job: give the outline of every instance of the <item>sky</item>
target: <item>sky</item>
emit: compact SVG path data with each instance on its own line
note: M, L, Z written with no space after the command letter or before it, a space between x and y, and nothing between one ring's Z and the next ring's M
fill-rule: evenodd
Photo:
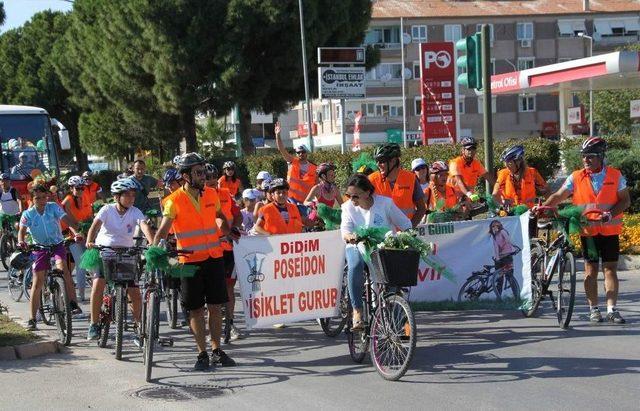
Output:
M4 2L4 7L6 15L6 20L4 25L0 27L0 33L20 26L29 20L37 12L49 9L56 11L68 11L72 9L73 5L69 2L61 0L0 0Z

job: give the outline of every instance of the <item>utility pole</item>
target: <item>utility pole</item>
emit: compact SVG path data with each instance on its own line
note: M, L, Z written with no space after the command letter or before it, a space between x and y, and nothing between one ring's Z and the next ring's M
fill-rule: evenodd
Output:
M308 75L307 66L306 51L305 40L304 19L303 14L303 5L302 0L299 0L299 13L301 36L302 59L303 67L304 84L305 92L305 96L307 107L307 125L308 135L309 149L312 153L314 150L313 136L312 129L312 108L310 99Z
M492 176L494 172L493 151L492 113L491 75L490 29L488 24L483 24L481 29L482 57L481 61L482 69L482 82L484 98L483 99L483 107L484 111L483 116L485 167ZM492 188L487 180L486 187L487 194L491 194Z

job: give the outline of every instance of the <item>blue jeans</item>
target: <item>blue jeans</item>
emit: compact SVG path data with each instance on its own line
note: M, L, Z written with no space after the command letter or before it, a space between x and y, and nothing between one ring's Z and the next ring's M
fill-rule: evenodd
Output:
M345 253L348 267L347 271L348 277L348 290L351 304L354 309L362 309L363 305L364 279L364 267L365 263L362 255L356 246L350 244L345 247Z
M84 289L86 286L86 270L79 267L82 255L85 250L84 244L77 243L73 243L69 245L69 250L72 255L75 262L76 288L80 289Z

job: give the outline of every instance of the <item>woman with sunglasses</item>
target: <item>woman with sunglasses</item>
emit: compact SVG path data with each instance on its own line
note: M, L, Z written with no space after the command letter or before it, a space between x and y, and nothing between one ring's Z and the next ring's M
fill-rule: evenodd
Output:
M233 161L226 161L223 165L223 174L218 180L218 185L220 188L224 188L228 189L231 194L234 198L240 193L242 192L243 188L240 178L237 175L236 166Z
M412 160L411 166L412 170L419 182L423 193L428 188L429 184L429 169L427 164L424 159L420 158L415 158L417 159Z
M523 145L517 145L506 149L502 154L501 159L505 164L506 167L500 170L493 191L493 196L499 203L514 206L524 204L529 208L533 207L535 203L536 193L544 195L548 192L548 187L545 181L536 169L528 166L525 160L525 151Z
M357 243L356 229L362 227L385 227L391 230L395 228L399 230L406 230L412 227L411 220L396 206L391 198L374 194L375 187L364 174L355 174L348 179L345 196L351 200L342 204L342 213L341 232L344 240L347 244L346 249L346 257L348 268L348 288L350 299L353 309L353 330L361 330L363 326L361 315L363 304L362 298L364 285L364 264L362 244Z

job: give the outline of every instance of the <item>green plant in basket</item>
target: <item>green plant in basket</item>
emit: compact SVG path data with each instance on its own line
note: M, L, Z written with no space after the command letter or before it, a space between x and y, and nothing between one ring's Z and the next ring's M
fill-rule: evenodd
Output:
M395 233L391 231L387 232L383 241L377 245L377 248L382 249L390 249L411 250L418 251L423 260L427 261L428 257L433 251L433 245L425 242L418 238L418 233L414 230L409 230L407 231L397 232Z

